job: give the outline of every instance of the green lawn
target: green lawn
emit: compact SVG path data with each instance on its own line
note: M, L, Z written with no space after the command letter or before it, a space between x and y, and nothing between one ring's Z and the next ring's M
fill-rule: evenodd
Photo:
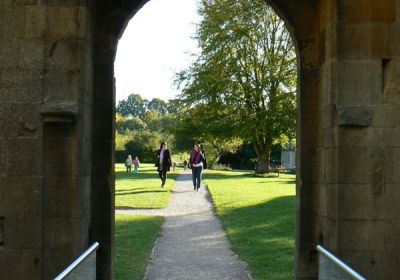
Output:
M295 175L280 175L280 177L256 177L250 173L242 172L217 171L207 170L204 179L210 191L215 207L234 250L248 265L254 279L294 279L294 253L295 231Z
M116 257L115 264L115 276L117 280L138 280L143 278L150 256L154 244L160 233L161 227L164 221L164 217L152 216L124 215L116 214L115 233L115 253Z
M156 168L153 164L141 164L139 170L139 174L127 173L124 164L115 164L116 180L116 189L115 204L117 208L164 208L168 205L172 189L175 182L175 179L181 169L177 168L176 172L167 172L167 178L165 189L160 188L161 183Z

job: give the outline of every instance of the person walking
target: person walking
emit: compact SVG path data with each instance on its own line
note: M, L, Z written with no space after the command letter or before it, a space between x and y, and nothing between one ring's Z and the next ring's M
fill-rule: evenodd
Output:
M167 173L172 165L171 155L166 142L162 142L159 150L157 153L156 165L158 168L159 176L161 180L161 188L164 188L165 186L166 179Z
M184 171L188 170L187 169L188 162L189 161L185 160L183 162L184 167Z
M134 169L134 173L137 174L138 174L138 170L140 163L138 158L137 155L133 161Z
M194 191L195 189L197 192L201 185L201 178L203 167L203 162L204 160L200 145L196 143L190 157L189 164L192 170L192 175Z
M127 159L125 160L126 172L129 172L127 173L131 172L131 170L133 163L131 155L128 155Z

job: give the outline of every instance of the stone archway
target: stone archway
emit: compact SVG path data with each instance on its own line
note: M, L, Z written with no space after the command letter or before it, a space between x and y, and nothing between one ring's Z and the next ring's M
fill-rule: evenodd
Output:
M317 33L317 14L318 6L314 3L307 3L295 4L290 1L270 1L272 5L285 20L297 44L300 69L300 90L302 98L299 102L302 109L300 119L304 119L301 115L314 116L317 121L322 118L311 105L309 110L301 104L319 104L320 92L317 88L319 65L319 56L314 52L318 52L319 44ZM304 275L305 278L316 277L316 262L315 247L318 242L318 227L317 206L315 199L318 195L317 185L312 180L320 170L318 162L308 169L309 164L305 164L306 171L302 172L303 168L298 169L300 181L310 187L302 188L298 183L298 202L302 204L298 209L300 213L297 219L298 229L297 244L296 253L298 257L297 266L297 276ZM102 82L95 94L101 93L102 97L113 90L114 84L113 75L109 75L112 69L118 41L131 18L147 1L137 1L136 6L133 2L129 6L111 4L105 8L102 16L108 20L100 20L99 28L96 33L99 39L97 46L103 48L98 53L97 61L107 62L100 67L96 65L95 70L104 68L108 69L97 77ZM317 127L302 126L298 128L299 135L308 135L307 143L301 145L301 154L306 153L309 159L315 149L321 140L316 132ZM104 81L108 81L107 87L103 86ZM114 103L110 96L109 103ZM300 136L298 142L302 141ZM298 14L300 10L304 11Z
M118 40L129 20L146 1L134 0L119 1L103 0L70 1L8 0L0 5L0 272L16 279L49 279L92 241L100 241L98 279L113 279L114 175L113 166L114 86L113 63ZM364 1L324 0L267 0L287 22L297 42L300 70L300 86L298 142L299 146L297 198L296 279L317 279L317 259L315 245L320 242L370 279L396 279L400 265L399 221L400 175L399 157L400 81L400 0Z

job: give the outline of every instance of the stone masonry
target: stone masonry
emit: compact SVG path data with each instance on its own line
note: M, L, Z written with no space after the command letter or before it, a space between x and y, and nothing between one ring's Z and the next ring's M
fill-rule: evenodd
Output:
M145 4L146 0L0 0L0 273L8 279L51 279L91 242L99 240L98 264L98 279L113 279L114 189L113 156L115 90L113 64L118 41L131 17ZM400 272L400 92L400 0L267 0L286 22L297 44L299 63L299 92L298 151L296 279L316 279L318 274L315 244L322 244L370 279L396 279Z

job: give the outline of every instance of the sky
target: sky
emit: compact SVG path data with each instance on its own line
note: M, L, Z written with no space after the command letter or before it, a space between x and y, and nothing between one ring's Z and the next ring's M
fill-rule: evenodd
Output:
M117 53L115 61L116 93L117 102L127 97L130 93L137 93L146 99L159 98L166 100L173 98L178 93L173 83L175 73L188 67L193 59L192 54L198 50L196 40L192 39L195 34L195 23L199 23L200 17L197 13L197 0L150 0L130 21L118 45Z

